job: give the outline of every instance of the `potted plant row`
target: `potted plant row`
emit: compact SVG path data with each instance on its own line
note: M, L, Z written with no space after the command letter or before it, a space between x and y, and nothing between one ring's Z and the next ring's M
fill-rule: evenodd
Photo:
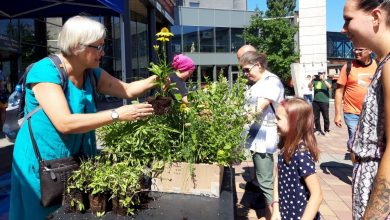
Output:
M133 215L136 208L140 203L142 187L147 188L144 183L145 168L129 160L117 163L110 163L103 155L95 159L90 159L82 162L79 170L74 172L68 181L68 185L64 201L64 208L65 212L69 212L84 213L88 208L94 215L101 216L107 212L112 210L115 215Z

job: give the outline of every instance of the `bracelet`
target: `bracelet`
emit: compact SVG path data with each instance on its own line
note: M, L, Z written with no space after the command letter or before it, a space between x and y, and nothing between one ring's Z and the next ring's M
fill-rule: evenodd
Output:
M275 203L279 203L279 201L277 199L275 202L274 200L271 204L271 206L272 208Z

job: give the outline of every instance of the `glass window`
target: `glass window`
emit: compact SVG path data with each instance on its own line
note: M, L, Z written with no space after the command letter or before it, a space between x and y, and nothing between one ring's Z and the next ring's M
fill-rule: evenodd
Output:
M183 52L199 52L198 35L198 27L196 26L183 26L183 30L182 34L183 38Z
M228 66L217 66L217 79L221 76L226 77L224 78L229 79L228 74Z
M191 2L190 1L189 6L195 8L199 8L200 3L198 2Z
M215 52L214 42L214 28L212 27L199 27L199 31L200 47L200 52Z
M244 30L243 28L231 28L231 52L237 52L237 51L241 46L245 44L245 43L244 39L242 35Z
M213 71L214 67L212 66L201 66L201 85L205 84L206 82L207 81L212 82L213 80Z
M171 27L171 33L174 34L174 35L171 40L172 50L173 53L176 54L182 53L181 42L181 26L176 25Z
M229 32L229 28L216 27L215 29L216 37L216 52L230 52L229 48L230 42L229 42L230 40L228 36L230 36Z
M237 79L239 74L240 74L240 70L239 70L238 66L234 65L232 65L232 73L231 71L232 77L232 81L235 82L236 82Z

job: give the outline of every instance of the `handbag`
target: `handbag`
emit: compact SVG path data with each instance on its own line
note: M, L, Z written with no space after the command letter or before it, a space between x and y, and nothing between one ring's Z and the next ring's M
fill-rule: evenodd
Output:
M38 149L38 147L32 132L30 117L26 120L28 120L28 125L29 131L33 146L35 154L38 160L39 166L40 187L41 193L41 205L46 208L55 205L61 204L65 190L66 190L68 178L72 175L72 172L78 170L80 167L80 152L76 155L69 157L57 159L49 160L43 160ZM82 141L83 141L84 136L83 134ZM82 148L80 146L80 151Z

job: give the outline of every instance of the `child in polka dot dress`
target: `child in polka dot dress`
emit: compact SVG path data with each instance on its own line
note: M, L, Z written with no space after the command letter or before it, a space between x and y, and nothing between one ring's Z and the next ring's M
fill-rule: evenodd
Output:
M322 201L322 193L318 178L315 169L315 161L318 161L319 151L313 131L313 115L312 108L304 99L296 98L284 100L277 109L276 114L276 120L279 136L280 134L280 152L278 158L278 164L275 173L274 189L272 206L273 211L271 220L288 219L320 219L319 208Z

